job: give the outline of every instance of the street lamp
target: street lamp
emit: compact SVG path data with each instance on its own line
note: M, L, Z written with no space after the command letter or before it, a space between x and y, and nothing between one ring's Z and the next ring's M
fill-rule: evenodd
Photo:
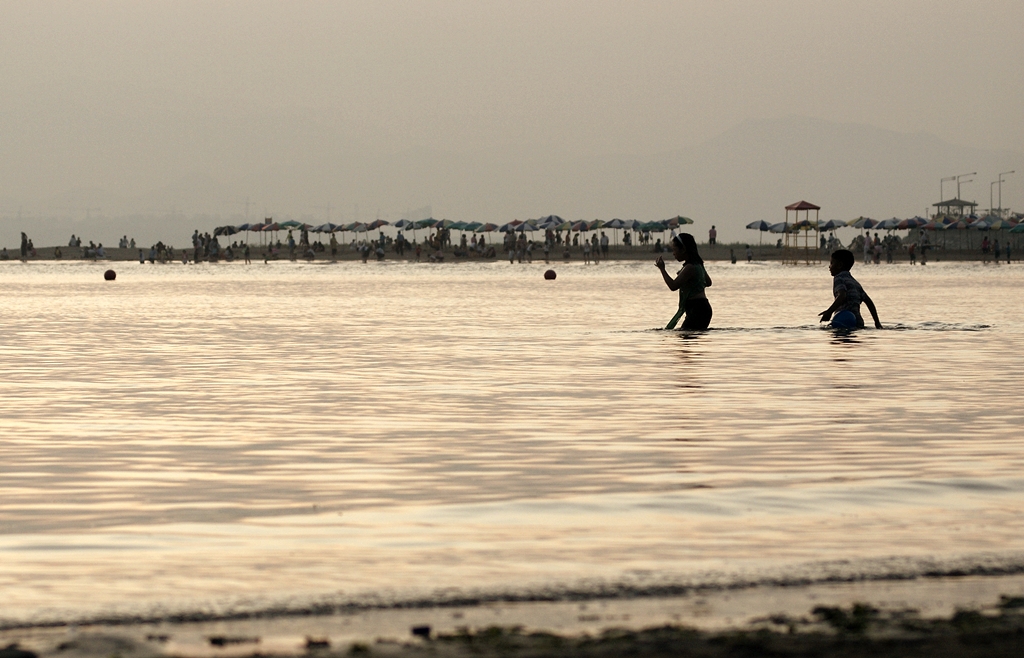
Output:
M1000 216L1002 215L1001 198L1001 184L1003 180L1004 175L1014 174L1016 171L1010 171L1004 172L999 174L998 180L999 192L999 212Z
M978 172L972 172L963 174L956 176L957 186L957 199L960 200L960 186L962 182L973 182L973 179L966 181L961 181L960 179L966 176L976 175Z
M991 215L994 211L993 204L993 187L997 185L999 181L994 181L990 183L990 203L989 212Z
M944 197L943 186L945 182L956 180L956 176L952 176L950 177L940 178L940 202L944 201Z

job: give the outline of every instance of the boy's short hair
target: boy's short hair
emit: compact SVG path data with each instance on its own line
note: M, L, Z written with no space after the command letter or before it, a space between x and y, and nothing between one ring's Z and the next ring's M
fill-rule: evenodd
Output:
M855 263L855 256L851 251L844 249L840 249L833 252L831 256L843 269L845 271L849 271Z

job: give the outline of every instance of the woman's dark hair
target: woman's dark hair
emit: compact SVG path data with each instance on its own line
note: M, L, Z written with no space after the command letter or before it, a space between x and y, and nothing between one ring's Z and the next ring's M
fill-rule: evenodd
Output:
M843 271L849 271L853 266L855 262L855 256L851 251L844 249L839 249L832 253L831 258L839 264Z
M680 233L673 238L672 243L680 248L684 254L684 262L689 263L703 264L704 260L700 257L694 237L688 233Z

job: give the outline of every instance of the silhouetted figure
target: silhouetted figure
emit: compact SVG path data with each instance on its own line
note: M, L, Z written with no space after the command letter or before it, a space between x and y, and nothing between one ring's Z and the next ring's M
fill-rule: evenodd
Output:
M21 232L21 239L20 252L21 260L27 260L28 255L29 251L29 243L27 235L25 232Z
M704 290L713 283L704 266L704 262L700 256L693 236L688 233L681 233L671 240L672 253L677 261L684 262L674 279L667 273L664 259L660 257L656 260L656 264L670 290L679 292L679 306L676 313L666 326L666 330L674 329L681 317L686 316L681 328L685 330L707 330L712 318L712 309Z
M872 316L876 328L882 328L875 306L861 285L851 276L850 271L855 262L855 255L850 250L840 249L831 254L829 270L833 278L834 301L830 307L819 314L822 322L830 322L833 328L843 329L864 328L864 321L860 312L860 306L863 301Z

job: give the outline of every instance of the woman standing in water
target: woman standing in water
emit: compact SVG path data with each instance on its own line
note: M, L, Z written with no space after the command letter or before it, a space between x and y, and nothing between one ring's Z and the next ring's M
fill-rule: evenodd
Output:
M670 290L679 290L679 306L677 312L665 327L666 331L674 328L684 313L686 317L681 328L685 330L704 330L708 328L712 317L712 309L705 295L705 288L710 287L712 282L704 267L704 263L698 252L696 242L690 233L681 233L673 238L671 242L672 251L676 260L684 263L674 279L667 273L664 259L660 256L655 263Z

